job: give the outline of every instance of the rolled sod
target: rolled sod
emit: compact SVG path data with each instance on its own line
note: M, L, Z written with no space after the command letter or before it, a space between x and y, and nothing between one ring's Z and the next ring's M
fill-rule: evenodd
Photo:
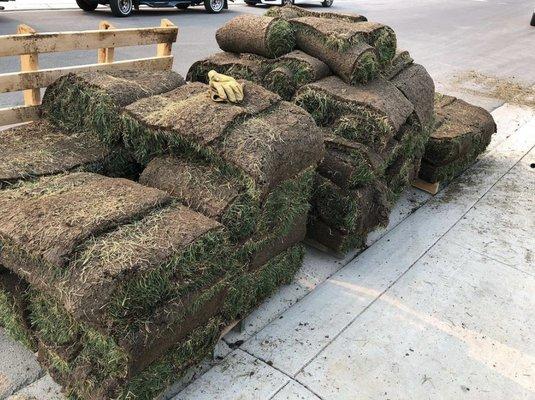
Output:
M328 179L317 174L312 201L313 213L330 226L344 233L358 233L365 239L368 232L375 227L388 224L388 216L391 206L389 199L389 192L386 186L380 182L377 182L373 185L367 185L355 190L344 190L339 187Z
M325 135L326 152L324 157L317 170L319 174L327 178L340 187L347 190L355 189L374 182L377 179L382 178L393 154L399 145L395 140L391 140L387 150L380 154L375 152L364 144L349 141L334 135Z
M80 132L72 133L56 127L45 121L41 120L9 129L0 132L0 152L2 156L0 160L0 188L19 181L31 179L42 176L56 174L68 171L80 171L97 172L109 176L131 176L136 169L135 162L119 147L110 147L101 143L95 135L90 132Z
M391 62L385 66L382 72L382 76L389 80L393 79L399 73L411 65L414 61L409 52L405 50L398 50L395 55Z
M281 96L284 100L291 100L296 91L304 85L324 78L332 74L328 66L321 61L299 50L294 51L282 56L275 61L270 72L265 75L263 81L265 87Z
M153 159L140 177L140 183L163 190L188 207L220 222L228 229L232 241L238 243L253 236L270 232L278 234L290 224L296 216L308 212L308 202L312 185L311 174L309 170L283 182L263 198L257 189L224 170L200 160L189 160L171 156L166 156Z
M449 181L464 171L486 148L490 142L492 136L496 131L496 124L490 113L480 107L475 106L457 98L443 95L438 95L435 102L436 124L436 130L432 132L429 141L426 146L419 177L430 182Z
M353 249L359 249L365 246L365 237L357 233L351 233L343 232L335 228L331 227L320 219L318 216L312 213L309 216L307 227L307 238L316 243L341 256Z
M391 81L405 96L413 105L416 116L420 126L426 129L434 123L434 109L435 87L433 80L424 67L418 64L411 64L396 75Z
M268 11L263 15L288 20L301 17L318 17L332 19L342 20L350 22L360 22L367 21L367 18L359 14L345 13L321 12L317 12L289 4L281 7L270 7Z
M110 144L118 143L121 139L120 112L127 105L142 98L166 92L183 85L185 81L180 75L172 71L139 71L96 72L69 74L62 77L48 87L43 98L42 110L44 116L59 126L76 132L83 131L93 131L104 142Z
M334 134L349 140L365 144L378 151L382 151L407 120L415 109L408 99L390 82L380 77L365 85L351 86L334 76L303 86L295 96L295 103L309 112L319 126L333 128Z
M1 223L0 238L4 245L0 258L2 264L21 275L37 289L56 299L69 314L107 335L113 336L121 346L133 352L139 366L152 354L161 351L173 343L173 334L181 333L177 326L197 300L206 296L210 299L221 291L218 282L233 270L234 263L229 260L230 247L227 243L227 235L219 223L178 204L168 204L171 198L163 192L128 181L80 173L52 179L25 187L0 191L0 210L13 209L12 215L7 215ZM74 204L68 204L75 196L79 200Z
M202 60L195 62L190 68L187 74L187 81L208 83L208 72L211 70L234 77L236 79L244 79L261 84L264 76L271 68L273 60L252 54L238 54L226 52L218 52Z
M200 83L192 83L166 94L145 99L128 106L124 115L126 144L142 163L162 154L172 154L201 157L221 168L228 169L257 188L264 196L281 182L294 176L301 171L317 163L323 152L323 141L321 133L308 113L293 104L280 101L280 97L256 84L244 80L244 102L237 104L212 102L208 95L208 86Z
M295 46L295 37L293 29L289 22L282 19L264 16L246 15L242 15L232 19L216 31L216 40L220 48L225 51L235 53L250 53L269 58L275 58L280 56L293 50Z
M377 77L380 67L376 49L363 40L350 41L349 39L344 39L345 35L341 34L334 34L329 30L329 26L334 22L331 20L312 17L303 17L290 21L295 28L297 47L308 54L319 59L328 65L333 72L345 82L350 84L365 83ZM354 25L343 21L335 21L336 23Z

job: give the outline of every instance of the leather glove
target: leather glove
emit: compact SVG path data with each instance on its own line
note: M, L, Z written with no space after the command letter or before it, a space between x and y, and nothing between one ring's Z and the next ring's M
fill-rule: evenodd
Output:
M233 78L229 76L218 73L212 69L208 74L210 90L210 94L213 101L237 103L242 101L244 97L243 84L239 83Z

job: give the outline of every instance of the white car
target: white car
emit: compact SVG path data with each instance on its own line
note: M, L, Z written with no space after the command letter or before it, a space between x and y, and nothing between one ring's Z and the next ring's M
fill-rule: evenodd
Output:
M254 6L257 4L276 5L280 5L295 4L295 0L244 0L246 4L250 6ZM330 7L333 3L334 0L320 0L323 7Z

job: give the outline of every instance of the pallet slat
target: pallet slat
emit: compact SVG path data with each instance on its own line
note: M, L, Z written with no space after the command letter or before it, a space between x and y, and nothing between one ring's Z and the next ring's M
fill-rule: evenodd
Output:
M0 57L7 56L12 56L35 53L43 53L60 52L78 50L87 50L103 48L110 48L175 42L178 34L178 28L175 26L167 26L165 27L116 29L63 32L42 33L13 35L6 35L0 36Z
M51 84L60 77L69 73L78 72L103 71L135 69L164 70L171 69L173 62L173 56L154 57L139 59L119 61L105 64L100 63L51 69L44 69L33 72L19 72L4 74L0 75L0 93L5 92L10 92L36 88L42 88Z

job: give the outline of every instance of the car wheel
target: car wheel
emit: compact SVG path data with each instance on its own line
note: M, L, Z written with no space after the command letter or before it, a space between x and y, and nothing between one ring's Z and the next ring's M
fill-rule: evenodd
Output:
M218 13L222 11L224 7L225 1L223 0L204 0L204 6L206 10L210 13Z
M128 16L132 13L133 9L133 4L132 0L110 0L110 2L109 2L113 15L117 17L126 17Z
M333 0L323 0L322 3L321 3L323 7L331 7L333 3Z
M79 8L85 11L94 11L98 6L98 1L96 0L76 0L76 2Z
M191 5L189 4L178 4L177 3L176 8L184 10L186 9Z

